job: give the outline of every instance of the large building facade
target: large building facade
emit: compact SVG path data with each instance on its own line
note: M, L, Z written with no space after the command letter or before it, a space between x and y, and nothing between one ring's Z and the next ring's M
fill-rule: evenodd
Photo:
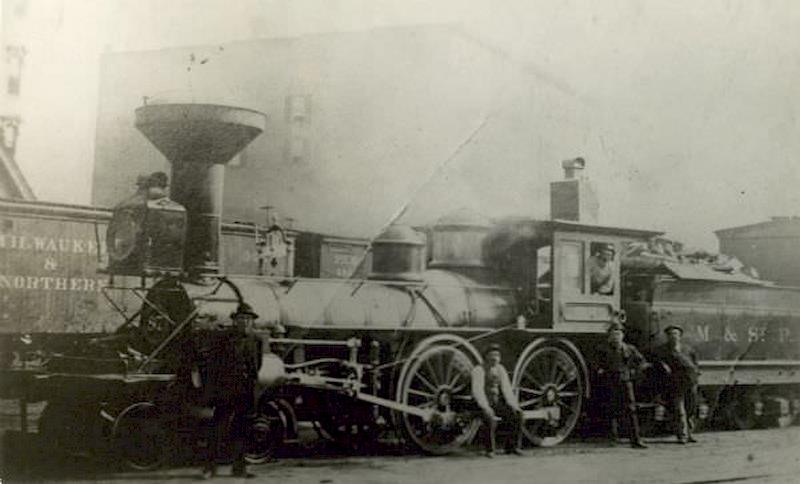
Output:
M756 268L763 279L770 280L783 285L796 286L800 287L800 217L774 217L770 220L765 222L714 231L720 242L720 252L726 254L735 256L746 265Z
M221 45L139 52L107 53L102 58L92 203L110 207L132 189L138 173L169 168L163 158L134 127L133 111L144 103L173 102L207 102L238 105L267 113L267 130L228 165L223 214L225 220L262 221L260 207L268 205L297 220L297 227L320 232L366 237L373 235L397 213L405 213L407 223L426 223L458 208L467 207L490 216L513 213L547 216L549 180L559 178L559 160L586 152L587 140L592 140L592 120L582 102L563 85L529 65L517 63L502 52L455 26L413 26L240 42Z
M35 198L34 193L16 162L16 150L21 125L22 81L27 49L27 39L19 31L19 24L25 24L29 16L27 3L19 0L0 1L0 198L10 198L31 200Z

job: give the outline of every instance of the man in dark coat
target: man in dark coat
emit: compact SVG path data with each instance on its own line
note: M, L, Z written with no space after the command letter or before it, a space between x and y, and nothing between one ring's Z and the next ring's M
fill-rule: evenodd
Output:
M628 418L630 437L630 443L633 448L647 448L640 435L633 381L636 372L645 370L649 365L636 347L624 342L624 329L620 321L614 320L608 328L608 343L601 348L598 357L598 373L604 382L609 392L607 411L610 419L612 438L618 441L618 431L619 419L624 415Z
M680 443L696 442L692 435L694 420L695 407L697 400L697 390L699 371L697 355L692 348L682 342L683 329L676 325L669 325L664 331L667 337L667 342L657 347L654 353L659 362L669 367L669 375L667 385L665 385L665 395L670 404L675 422L676 435Z
M245 445L252 414L254 410L255 388L262 359L262 342L252 331L253 322L258 317L247 303L242 303L231 316L234 324L233 329L221 335L219 342L208 362L206 379L209 387L206 392L214 409L213 419L208 428L207 441L208 448L203 469L203 478L210 478L216 474L216 462L219 449L228 428L233 462L232 474L237 477L254 477L246 471Z
M484 364L474 367L471 377L471 389L473 397L482 411L483 419L486 425L487 434L486 451L488 457L494 457L496 450L496 434L498 422L505 421L513 429L513 433L505 445L507 453L523 455L521 448L522 442L522 411L512 389L508 374L505 368L501 363L501 356L500 346L496 344L491 344L484 355Z

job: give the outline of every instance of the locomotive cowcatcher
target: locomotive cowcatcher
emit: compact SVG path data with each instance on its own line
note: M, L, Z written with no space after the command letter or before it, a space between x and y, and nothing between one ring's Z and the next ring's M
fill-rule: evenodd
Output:
M630 243L649 240L660 232L583 224L580 179L568 178L552 197L561 217L543 221L515 218L489 222L463 212L444 218L427 230L427 239L408 226L391 224L371 244L373 266L369 277L356 279L315 279L224 274L218 259L224 164L264 130L265 115L246 109L204 104L152 104L136 109L136 126L171 162L171 196L141 192L117 206L107 233L110 281L104 292L128 291L140 297L142 304L132 315L119 308L125 319L118 333L49 357L43 369L14 374L16 394L30 401L49 401L40 428L60 441L109 442L135 467L151 467L163 458L164 431L191 428L204 418L203 406L181 401L181 377L190 374L181 348L190 340L206 358L187 365L214 365L213 351L237 307L247 302L259 316L255 324L265 347L259 379L258 415L253 418L250 460L266 459L279 442L297 437L298 422L313 422L320 434L353 445L365 445L391 427L408 443L433 455L451 452L471 442L481 424L470 390L470 375L488 344L500 343L525 420L524 433L534 445L555 445L571 434L595 394L594 350L604 341L608 322L623 313L622 255ZM284 229L274 223L259 242L267 259L286 250ZM611 251L602 288L593 283L596 252ZM565 163L568 173L582 168L582 159Z

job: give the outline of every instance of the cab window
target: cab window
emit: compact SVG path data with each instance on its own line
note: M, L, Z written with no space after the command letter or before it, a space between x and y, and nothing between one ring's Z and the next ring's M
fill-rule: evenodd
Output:
M589 279L589 291L591 295L610 296L614 295L617 289L616 284L615 270L616 266L616 256L613 244L602 242L591 242L589 245L589 256L587 260L587 267Z

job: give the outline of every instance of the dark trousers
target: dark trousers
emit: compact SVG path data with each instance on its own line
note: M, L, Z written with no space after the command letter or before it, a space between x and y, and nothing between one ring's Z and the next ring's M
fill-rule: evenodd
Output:
M215 471L222 445L228 442L233 462L233 474L244 473L246 469L245 452L245 444L248 432L250 414L247 408L235 402L222 402L215 405L213 417L208 424L206 430L206 437L207 445L204 466L204 470Z
M630 439L632 443L641 441L640 429L638 420L636 402L633 383L629 381L616 381L611 384L611 394L612 404L610 410L612 439L619 439L618 425L619 426L619 417L627 417L629 426L629 431Z
M492 409L501 420L499 421L494 418L490 418L486 413L482 413L482 419L485 425L486 435L486 451L495 452L497 447L496 440L496 435L499 423L503 423L513 431L507 438L504 448L507 450L514 449L520 449L522 445L522 426L523 422L522 415L514 410L503 402L493 405Z
M685 441L691 438L694 427L694 416L696 411L697 393L697 385L692 385L684 388L679 388L671 393L670 398L671 410L673 414L676 435L679 440Z

